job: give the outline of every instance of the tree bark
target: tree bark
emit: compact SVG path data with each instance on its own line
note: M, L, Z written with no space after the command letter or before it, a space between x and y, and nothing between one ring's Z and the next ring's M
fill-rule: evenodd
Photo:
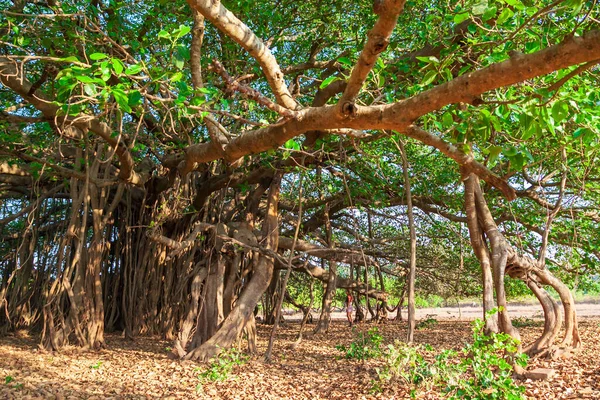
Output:
M482 272L483 296L483 318L485 322L485 333L498 332L497 316L487 314L495 307L494 296L493 281L491 268L490 255L482 232L480 228L477 209L475 201L475 185L479 185L478 178L475 174L469 173L463 177L465 191L465 209L470 237L470 239L474 252L480 263Z
M216 356L224 349L230 348L238 338L243 329L253 317L253 311L260 298L266 290L272 278L274 269L274 260L272 256L260 254L255 269L247 286L241 294L238 302L216 333L207 341L184 356L185 359L198 360L208 360ZM263 222L262 233L265 240L265 248L276 251L279 236L278 213L278 203L282 173L278 172L274 177L269 189L269 194L267 206L267 214Z
M402 159L404 183L405 187L405 193L407 204L407 214L409 223L410 239L410 260L409 273L407 278L408 288L408 315L407 320L408 324L407 331L407 343L412 343L414 339L414 332L416 324L415 317L415 290L416 268L416 233L412 203L412 196L410 182L408 160L403 142L399 139L398 144Z

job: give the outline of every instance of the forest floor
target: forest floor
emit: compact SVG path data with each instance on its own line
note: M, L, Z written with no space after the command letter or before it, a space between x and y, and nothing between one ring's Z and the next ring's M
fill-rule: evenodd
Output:
M385 384L381 393L373 394L373 383L377 376L375 368L382 366L382 358L363 361L345 359L335 345L348 345L355 339L358 332L364 332L376 325L368 323L359 325L352 329L343 320L334 320L328 334L315 336L311 334L314 325L306 325L304 339L297 347L293 347L299 326L298 322L288 322L280 326L273 351L272 363L266 364L259 355L234 369L225 381L205 381L198 390L200 372L207 369L207 365L184 361L173 361L166 357L172 342L149 337L140 337L134 342L126 340L117 335L106 335L107 348L96 352L82 352L75 349L68 349L60 353L49 353L36 349L37 339L22 332L0 338L0 399L268 399L397 399L410 398L406 384ZM526 395L532 399L600 398L600 318L582 318L579 324L584 347L571 357L554 361L543 359L529 361L528 369L542 367L555 369L557 374L548 381L517 381L526 387ZM419 344L430 344L436 351L444 349L460 349L472 338L471 323L467 321L444 320L440 317L437 322L416 331L415 342ZM406 337L406 323L389 323L377 326L386 344ZM538 321L532 326L519 328L524 343L530 343L542 330ZM441 388L418 387L415 398L430 399L442 398ZM259 324L259 354L264 354L271 327Z

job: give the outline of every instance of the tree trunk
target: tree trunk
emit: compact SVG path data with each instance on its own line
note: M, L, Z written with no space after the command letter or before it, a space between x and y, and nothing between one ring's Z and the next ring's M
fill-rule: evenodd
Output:
M409 172L409 166L407 157L403 142L399 139L398 143L402 159L404 183L405 187L405 193L407 205L407 212L409 224L410 238L410 261L408 278L408 318L407 339L407 343L412 343L414 339L414 332L416 323L415 319L415 289L416 267L416 232L414 218L413 214L412 199Z
M336 292L337 276L337 264L334 260L329 260L329 270L328 279L325 292L323 296L322 307L321 314L314 331L315 334L325 333L329 331L329 329L331 318L331 307ZM329 247L333 249L332 232L331 223L329 217L329 205L326 204L324 213L327 242Z
M260 298L267 289L273 275L274 267L274 257L266 254L260 254L251 278L246 287L241 294L238 302L216 333L207 341L184 356L185 359L200 360L207 360L216 356L224 349L230 348L238 338L242 331L253 318L253 311ZM268 250L275 251L277 248L279 235L278 216L278 207L279 195L282 173L278 172L275 176L270 186L267 207L267 214L263 222L262 232L264 239L264 247Z
M481 231L478 219L478 214L475 201L475 185L479 185L477 176L472 173L463 178L465 189L465 208L471 243L476 257L479 259L482 271L483 295L483 316L485 323L485 333L498 332L497 315L491 316L487 313L495 307L494 296L493 281L491 268L490 255L482 232Z

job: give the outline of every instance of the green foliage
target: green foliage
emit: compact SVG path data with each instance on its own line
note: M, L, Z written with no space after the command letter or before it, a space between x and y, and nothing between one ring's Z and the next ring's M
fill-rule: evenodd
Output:
M504 399L511 400L524 399L525 388L516 384L512 378L513 363L525 368L528 359L525 354L517 354L518 344L511 336L501 333L488 336L483 333L484 321L476 320L473 325L473 342L466 345L461 351L447 350L433 356L431 347L412 346L398 341L388 347L384 353L385 365L377 370L378 380L373 382L373 391L382 391L386 383L399 381L411 387L411 395L414 396L420 386L430 387L436 386L442 389L449 399L491 400L496 399Z
M16 381L15 380L11 375L7 375L5 378L5 385L6 385L13 388L13 389L20 390L23 388L23 384L21 383L12 383Z
M488 336L483 333L485 324L483 320L478 319L474 322L473 333L473 343L466 346L462 351L465 357L458 366L458 370L469 377L458 380L455 384L449 383L448 388L451 399L523 399L525 388L516 384L512 378L513 370L513 363L522 367L526 366L528 357L524 354L516 354L518 350L518 342L505 333L492 334Z
M524 317L518 317L512 320L512 325L517 328L528 327L537 327L542 325L544 323L541 321L537 321L530 318Z
M344 357L347 359L353 359L362 360L379 357L382 355L382 350L381 345L383 341L383 337L379 332L378 327L373 327L365 334L359 331L354 341L347 347L343 345L337 345L336 349L345 353Z
M376 370L380 381L387 381L399 379L404 383L412 386L420 384L432 376L432 371L434 371L421 353L424 348L420 346L416 346L408 345L397 340L394 344L389 344L384 354L386 365L382 368Z
M418 322L416 326L416 329L420 330L421 329L428 329L436 326L438 322L436 318L435 319L433 315L427 315L425 319Z
M103 362L101 361L97 361L97 362L91 365L90 366L91 369L96 370L100 369L101 365L102 367Z
M232 372L235 366L244 365L248 360L248 356L236 348L232 348L222 352L215 358L210 361L207 368L199 374L198 379L199 377L200 382L197 387L197 391L201 391L203 383L213 381L224 381L230 378Z
M415 306L418 308L433 308L440 307L444 306L445 301L443 297L433 294L421 295L417 294L415 297Z

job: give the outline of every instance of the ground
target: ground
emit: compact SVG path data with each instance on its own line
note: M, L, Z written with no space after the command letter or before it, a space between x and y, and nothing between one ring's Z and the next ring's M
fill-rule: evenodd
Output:
M372 380L376 377L375 368L381 364L380 360L357 361L344 359L334 346L351 343L357 331L364 331L375 325L365 324L350 329L342 319L334 320L329 334L325 336L306 335L300 345L293 349L299 324L291 320L281 326L274 349L272 363L266 364L257 356L244 365L235 367L229 379L219 382L206 381L198 392L199 368L205 371L206 365L185 361L174 361L167 358L170 342L156 338L144 337L132 342L115 335L107 335L107 348L96 352L81 352L73 348L57 354L45 352L36 349L37 338L20 332L0 339L0 399L193 399L315 399L408 398L407 388L399 384L385 386L383 393L372 395ZM556 369L556 376L546 381L524 381L528 397L535 399L600 398L600 318L590 317L579 320L584 348L572 357L556 361L532 360L528 369L543 367ZM472 338L470 322L444 319L442 310L437 318L438 322L416 332L415 343L430 344L437 349L461 347ZM377 325L387 343L406 337L406 323ZM259 325L259 353L264 354L271 327ZM520 328L524 342L532 341L541 330L540 325ZM442 396L433 389L421 391L417 398L437 399ZM304 332L310 332L314 326L309 324Z

